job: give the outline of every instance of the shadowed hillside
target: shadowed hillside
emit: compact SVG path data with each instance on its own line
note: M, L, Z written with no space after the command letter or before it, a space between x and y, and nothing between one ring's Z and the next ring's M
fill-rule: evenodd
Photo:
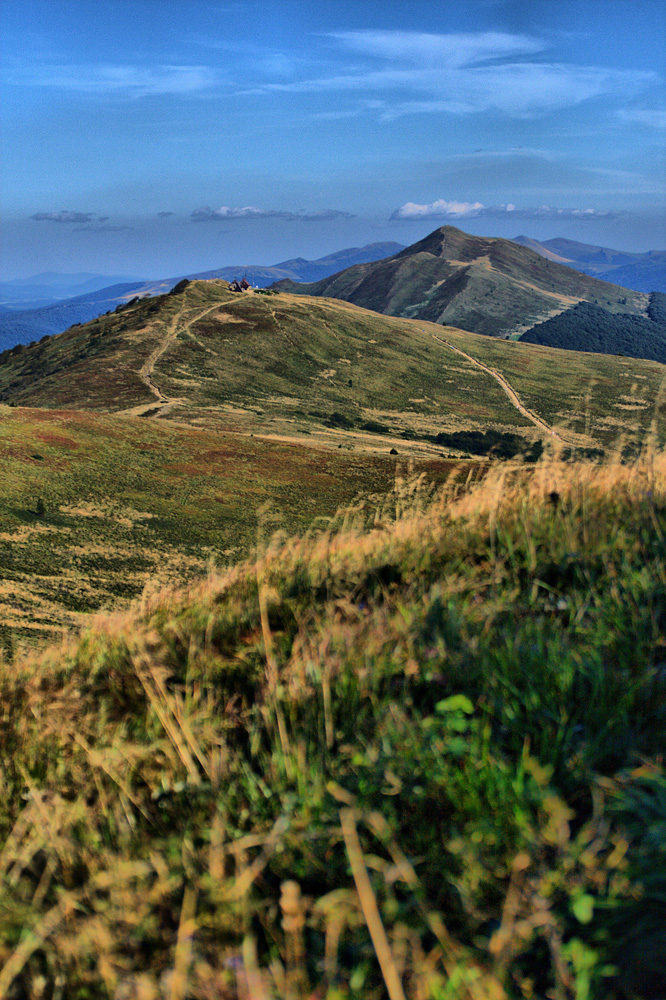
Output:
M587 303L580 303L575 307L534 327L520 338L524 342L572 350L618 354L666 362L666 295L659 293L651 293L646 318L624 314L611 314L597 306Z
M280 281L274 288L305 295L332 296L390 315L421 319L453 326L481 334L505 336L523 331L582 300L592 301L609 311L643 315L647 304L647 296L588 277L509 240L471 236L451 226L445 226L392 257L374 264L360 264L314 284L298 285Z

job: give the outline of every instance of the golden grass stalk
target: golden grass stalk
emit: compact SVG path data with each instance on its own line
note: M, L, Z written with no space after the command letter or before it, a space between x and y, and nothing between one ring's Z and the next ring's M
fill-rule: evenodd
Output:
M350 809L342 809L340 813L341 828L355 884L365 919L380 966L390 1000L406 1000L401 980L381 918L376 898L371 885L364 859L356 825L354 812Z

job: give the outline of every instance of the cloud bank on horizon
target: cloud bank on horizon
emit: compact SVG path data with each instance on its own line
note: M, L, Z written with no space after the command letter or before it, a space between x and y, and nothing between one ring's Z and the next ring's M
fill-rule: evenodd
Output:
M428 204L406 203L392 213L391 220L410 221L475 218L483 216L496 218L509 215L513 218L528 219L591 219L616 217L619 213L606 209L598 210L591 208L558 208L547 205L542 205L536 208L518 208L514 203L486 206L479 202L471 203L440 199Z
M281 210L266 210L254 206L236 207L222 206L217 209L212 209L208 206L203 206L191 212L190 219L195 222L226 221L240 219L279 219L290 221L324 222L336 219L351 218L356 217L351 213L340 210L327 209L317 212L296 212Z

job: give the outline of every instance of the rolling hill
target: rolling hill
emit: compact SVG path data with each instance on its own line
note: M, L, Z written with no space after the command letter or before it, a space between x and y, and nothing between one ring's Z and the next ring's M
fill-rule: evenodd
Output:
M603 427L613 389L636 374L651 385L662 374L661 366L635 360L583 355L481 336L439 324L385 316L336 299L322 299L269 292L233 293L225 281L183 281L167 295L130 302L119 310L28 347L18 345L0 355L0 401L22 406L88 410L171 420L199 427L247 430L289 437L316 434L339 443L338 433L357 435L369 448L372 441L412 441L411 448L446 430L519 432L541 438L544 430L518 408L500 379L505 378L520 396L536 399L556 366L559 389L551 383L542 401L528 408L568 424L571 435L584 435L585 420L576 414L576 402L584 397L590 378L609 389L608 401L600 391L598 414L588 414L587 444L609 444L614 435Z
M0 494L0 624L20 639L44 636L82 622L97 608L127 603L157 571L160 581L201 573L209 561L219 563L247 551L255 537L258 512L267 501L283 526L296 531L357 497L385 493L398 469L409 466L436 481L447 478L456 464L464 477L480 472L491 457L534 461L544 447L597 455L616 449L627 454L640 445L656 420L660 441L666 438L664 415L657 402L665 368L655 362L570 352L490 338L431 323L384 316L341 301L265 292L233 294L225 281L182 282L171 293L129 303L121 309L31 346L18 345L0 355L0 457L4 466Z
M319 282L300 285L285 280L275 284L276 289L303 295L336 297L385 314L446 324L481 334L506 337L516 335L582 301L590 301L612 312L644 315L648 302L647 296L584 275L509 240L471 236L452 226L444 226L418 242L387 259L374 263L356 265Z
M541 242L524 236L515 237L513 242L530 248L548 258L564 264L602 280L642 292L666 292L666 251L655 250L642 253L631 253L594 245L590 245L563 238L557 238Z
M0 350L62 332L75 323L84 323L110 310L114 310L134 297L149 297L167 292L181 280L183 276L157 280L127 279L103 282L99 276L85 274L68 276L82 280L67 295L62 280L67 276L47 273L23 281L0 284L0 303L3 295L13 296L12 303L18 307L20 295L34 297L45 296L43 305L38 301L9 311L0 317ZM355 263L378 260L404 248L395 242L378 242L359 248L348 248L312 261L301 258L290 259L272 266L254 265L235 265L187 275L189 279L223 279L228 281L245 276L255 287L264 287L284 278L299 282L318 280Z

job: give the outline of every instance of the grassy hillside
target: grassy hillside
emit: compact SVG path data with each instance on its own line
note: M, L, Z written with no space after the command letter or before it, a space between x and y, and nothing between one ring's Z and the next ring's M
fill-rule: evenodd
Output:
M213 564L224 565L253 545L262 519L273 528L304 531L316 518L332 516L338 508L360 496L385 493L393 484L397 459L387 454L363 455L343 449L307 446L229 433L200 431L139 418L132 419L85 412L0 407L0 645L6 653L25 642L45 641L86 622L97 609L124 606L150 583L189 579ZM437 481L448 475L451 463L424 459L415 466Z
M451 226L445 226L392 257L374 264L360 264L314 284L297 285L287 281L278 282L274 288L305 295L336 297L390 315L421 319L460 328L481 334L505 336L528 329L535 324L584 300L591 301L612 312L643 314L647 303L645 295L602 282L546 258L529 248L504 239L471 236Z
M158 573L163 580L195 576L210 562L225 563L253 543L262 506L269 501L284 529L300 531L358 495L382 493L391 485L396 466L412 462L435 482L447 475L452 462L462 461L461 476L484 457L535 460L544 448L632 456L653 428L661 444L666 438L661 392L664 368L650 362L558 351L483 337L431 324L385 317L342 302L283 295L233 295L225 283L196 281L170 295L132 303L119 311L30 347L0 355L0 388L7 405L0 408L0 555L0 640L5 648L49 638L83 622L97 609L123 606Z
M663 996L666 788L663 766L666 690L664 666L666 465L662 459L629 469L542 464L530 472L500 468L469 494L453 486L436 495L405 482L382 504L315 538L276 541L250 561L189 589L155 594L132 614L99 620L76 642L0 669L3 709L0 880L0 996L20 1000L39 998L221 998L431 998L435 1000L644 1000Z
M444 335L450 343L470 353L470 341L476 358L507 378L527 407L552 426L559 428L564 438L584 446L601 447L609 451L626 449L635 455L655 426L660 446L666 442L665 406L666 370L662 364L612 355L565 351L520 341L506 342L492 338L480 337L449 330ZM559 356L567 361L560 365Z
M528 426L495 383L470 364L456 358L425 329L335 302L313 302L296 296L240 295L229 292L226 282L196 281L179 293L134 303L115 313L29 348L0 354L0 393L4 401L33 406L55 406L117 411L151 403L182 420L248 418L252 424L286 418L292 426L322 424L334 411L361 422L381 411L401 416L406 425L424 423L433 428L450 417L517 426ZM150 378L140 371L152 355Z
M528 443L545 435L508 395L496 377L498 372L508 379L531 411L550 424L569 423L571 440L580 444L612 446L637 413L642 431L649 427L663 369L649 362L548 350L477 336L440 325L383 316L340 301L281 294L234 295L222 281L194 281L178 293L132 303L117 312L27 348L18 348L0 355L0 399L11 404L120 412L211 429L268 435L276 439L349 445L362 449L434 457L433 441L439 435L465 431L523 435ZM639 410L626 411L632 383L649 386ZM592 408L584 404L594 385Z
M13 309L4 309L0 304L0 313L6 313L0 319L0 350L8 349L18 344L26 345L43 337L63 332L75 323L81 324L123 305L135 296L146 297L168 292L182 278L178 277L147 281L134 278L117 278L104 281L93 275L80 275L91 279L68 292L59 286L29 286L22 282L0 282L0 297L30 295L35 298L44 296L44 301L28 302L24 305L12 301ZM297 281L319 280L343 268L362 261L374 261L402 250L404 245L392 242L378 242L359 248L348 248L313 261L302 258L291 259L272 266L250 265L235 265L189 275L191 279L222 279L229 281L245 276L252 285L263 287L285 278ZM59 277L47 274L41 277ZM55 294L56 287L61 294ZM59 298L67 301L56 302Z

